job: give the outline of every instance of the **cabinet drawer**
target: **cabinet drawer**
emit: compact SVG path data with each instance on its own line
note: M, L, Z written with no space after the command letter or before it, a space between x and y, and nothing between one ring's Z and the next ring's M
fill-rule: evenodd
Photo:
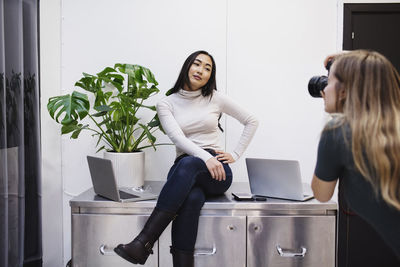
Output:
M245 242L246 236L246 216L219 216L200 216L197 239L195 247L195 266L198 267L223 266L236 267L244 267L246 263L246 246ZM171 236L171 224L162 235L159 240L160 267L172 267L172 255L170 254Z
M130 267L133 265L121 258L112 251L114 247L121 243L128 243L139 233L147 220L149 216L133 215L96 215L72 214L72 263L74 267L108 267L112 266L125 267ZM153 267L158 266L158 246L156 242L153 249L155 253L150 256L144 266Z
M335 248L336 241L335 237L336 221L335 216L267 216L261 217L248 217L247 258L247 266L252 267L271 266L290 267L297 266L312 267L316 266L335 267Z

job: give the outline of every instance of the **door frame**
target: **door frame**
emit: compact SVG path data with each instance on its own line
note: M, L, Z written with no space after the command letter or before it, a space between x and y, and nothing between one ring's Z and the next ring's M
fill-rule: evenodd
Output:
M352 30L353 26L351 17L353 13L373 13L377 12L382 13L400 13L400 3L343 3L343 37L342 50L352 50Z

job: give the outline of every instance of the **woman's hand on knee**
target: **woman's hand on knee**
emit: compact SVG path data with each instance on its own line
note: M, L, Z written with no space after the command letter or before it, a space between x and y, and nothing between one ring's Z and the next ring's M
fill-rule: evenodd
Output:
M231 154L230 153L218 150L216 150L217 155L216 157L218 160L228 164L230 163L234 163L235 161L235 160Z
M222 163L218 161L214 156L213 158L211 158L206 161L206 165L213 179L215 179L219 181L225 180L226 178L225 170L224 169Z

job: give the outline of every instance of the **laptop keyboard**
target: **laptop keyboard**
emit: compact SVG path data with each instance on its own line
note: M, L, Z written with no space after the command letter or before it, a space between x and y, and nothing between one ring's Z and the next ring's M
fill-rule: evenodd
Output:
M125 199L138 198L139 196L132 194L119 190L120 197L121 199Z

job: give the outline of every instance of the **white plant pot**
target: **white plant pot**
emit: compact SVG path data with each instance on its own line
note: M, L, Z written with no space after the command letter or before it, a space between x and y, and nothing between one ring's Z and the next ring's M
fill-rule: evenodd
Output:
M121 153L109 152L105 151L104 154L104 158L112 161L113 168L117 183L119 187L125 187L136 188L143 187L145 174L144 173L145 167L144 163L145 159L145 155L144 152Z

